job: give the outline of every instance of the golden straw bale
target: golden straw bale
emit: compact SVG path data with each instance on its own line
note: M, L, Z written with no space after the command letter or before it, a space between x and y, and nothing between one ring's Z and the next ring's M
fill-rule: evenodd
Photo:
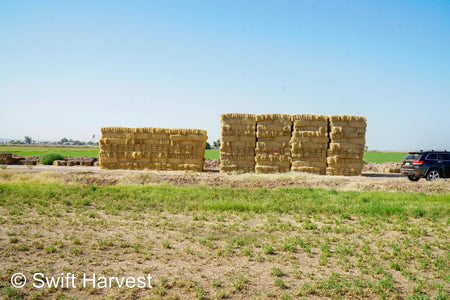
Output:
M363 116L345 115L331 115L333 116L329 116L330 123L331 122L366 122L367 120L367 118Z
M260 115L256 115L256 121L258 122L265 121L280 120L291 121L291 115L283 114L258 114Z
M240 119L248 120L252 120L256 121L256 116L255 114L237 113L224 113L226 114L221 114L221 120Z

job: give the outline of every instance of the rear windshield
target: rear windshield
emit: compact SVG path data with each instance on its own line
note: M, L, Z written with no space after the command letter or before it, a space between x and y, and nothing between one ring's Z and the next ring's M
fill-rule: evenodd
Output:
M422 154L415 153L411 153L407 155L404 159L405 160L419 160Z

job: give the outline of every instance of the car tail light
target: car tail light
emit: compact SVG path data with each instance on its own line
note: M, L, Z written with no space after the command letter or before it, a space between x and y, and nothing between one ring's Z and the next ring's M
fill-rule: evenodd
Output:
M412 161L412 164L415 165L422 165L424 161L418 160L414 161Z

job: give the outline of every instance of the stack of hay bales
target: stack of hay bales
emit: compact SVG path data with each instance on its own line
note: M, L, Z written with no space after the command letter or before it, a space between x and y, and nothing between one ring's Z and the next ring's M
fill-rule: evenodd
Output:
M101 168L110 169L142 169L165 170L188 170L203 171L204 152L206 145L206 131L195 129L181 129L153 128L149 127L145 128L105 127L101 129L102 133L102 137L100 140L99 164Z
M221 114L221 134L220 139L221 143L220 150L220 172L237 172L235 171L251 172L255 172L255 154L256 132L256 115L252 114L236 113Z
M291 171L305 172L324 175L326 174L327 162L327 150L329 141L328 136L328 116L320 115L301 114L299 115L293 115L292 118L293 126L292 137L290 141L291 151L291 158L292 162L291 167Z
M170 142L169 133L169 129L161 128L136 128L114 127L105 127L101 129L102 137L99 142L100 143L99 164L101 168L110 169L147 169L166 170L167 166L168 150Z
M169 170L180 170L203 171L204 157L206 147L207 133L205 130L193 129L170 129L170 144L168 153L167 168Z
M366 118L361 116L336 115L329 117L329 127L330 141L327 158L327 164L326 175L361 175L363 167L363 157L365 145L366 122Z
M292 126L290 115L280 114L264 114L256 116L257 126L256 135L257 139L255 153L256 154L255 159L255 172L258 174L277 173L286 172L290 171L291 159L291 152L290 145Z
M0 153L0 164L7 164L5 165L13 164L14 160L13 159L12 153L4 152L2 153Z

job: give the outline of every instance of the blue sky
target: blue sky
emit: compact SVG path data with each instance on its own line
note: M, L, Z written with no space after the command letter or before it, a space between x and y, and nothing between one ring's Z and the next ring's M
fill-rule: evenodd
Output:
M0 1L0 138L21 138L28 135L41 140L59 140L63 137L88 141L94 133L98 138L101 126L166 127L200 128L208 130L209 141L218 140L220 132L220 114L228 112L272 113L354 114L368 116L368 126L366 139L369 149L385 150L450 149L450 1Z

